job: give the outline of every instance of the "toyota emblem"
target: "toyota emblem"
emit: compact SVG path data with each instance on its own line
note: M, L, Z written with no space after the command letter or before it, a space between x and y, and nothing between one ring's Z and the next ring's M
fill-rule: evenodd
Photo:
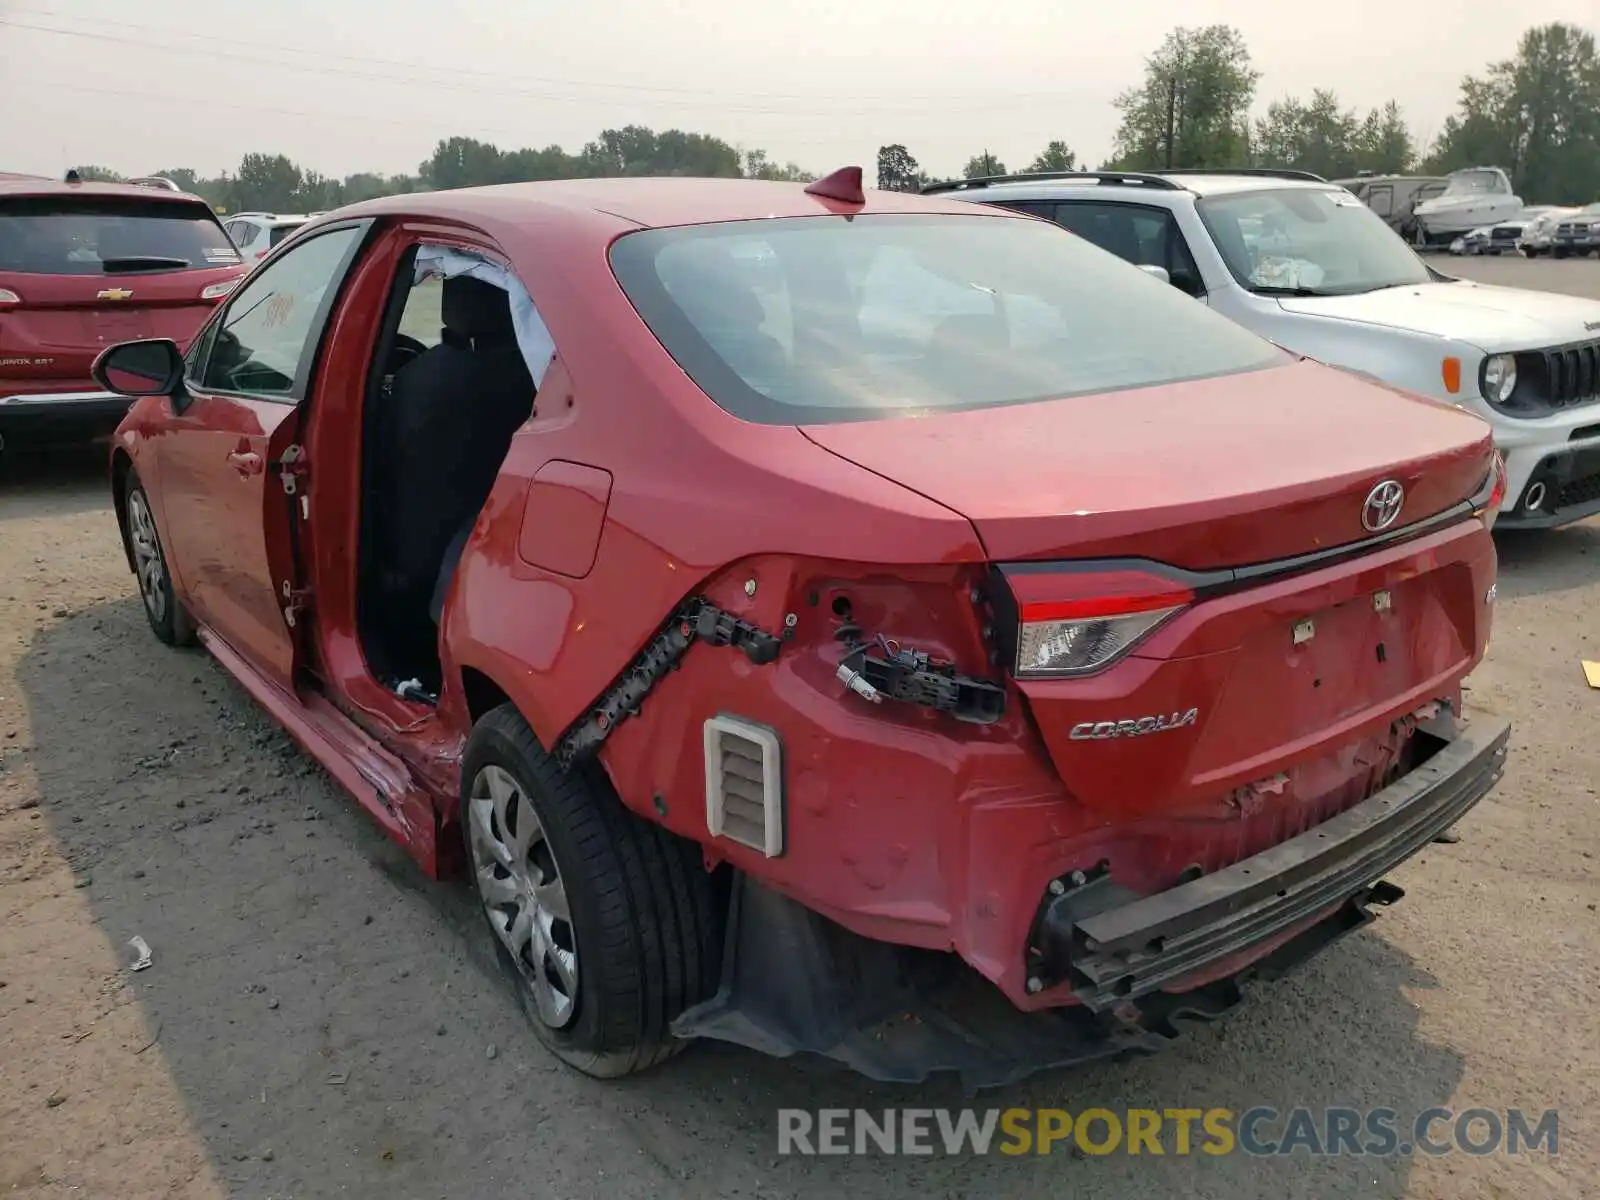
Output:
M1403 486L1395 480L1386 480L1373 487L1366 497L1362 511L1362 523L1367 530L1374 533L1382 531L1391 526L1399 516L1404 502L1405 494Z

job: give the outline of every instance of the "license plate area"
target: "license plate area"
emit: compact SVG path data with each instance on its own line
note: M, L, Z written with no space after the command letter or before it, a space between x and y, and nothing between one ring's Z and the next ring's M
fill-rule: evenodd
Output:
M1295 744L1315 739L1331 728L1367 715L1380 715L1419 688L1460 667L1471 655L1467 642L1439 597L1440 576L1430 573L1408 579L1293 618L1265 621L1242 638L1215 714L1207 720L1194 763L1195 772L1205 775L1269 753L1292 752Z

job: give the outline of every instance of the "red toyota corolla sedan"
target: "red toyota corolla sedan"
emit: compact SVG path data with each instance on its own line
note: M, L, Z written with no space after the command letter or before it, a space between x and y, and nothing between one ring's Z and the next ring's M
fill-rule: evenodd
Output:
M431 875L469 877L535 1031L557 1056L596 1076L638 1071L697 1036L832 1058L883 1080L954 1069L981 1087L1045 1066L1164 1044L1181 1016L1212 1017L1238 1002L1245 982L1301 961L1401 895L1383 875L1453 825L1500 777L1509 726L1461 714L1461 681L1486 651L1495 592L1494 522L1504 481L1487 426L1472 416L1282 352L1113 256L1043 221L1009 212L861 188L849 168L813 185L678 179L580 180L391 197L324 215L268 257L183 353L160 339L117 345L96 363L103 387L142 397L118 431L111 466L116 509L152 628L168 644L197 638Z

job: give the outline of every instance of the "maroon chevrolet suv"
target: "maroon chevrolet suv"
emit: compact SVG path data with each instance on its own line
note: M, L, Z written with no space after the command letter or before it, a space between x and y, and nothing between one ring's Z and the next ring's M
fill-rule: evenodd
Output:
M90 365L105 347L128 339L161 337L186 345L212 310L248 270L209 206L200 197L145 186L70 182L0 175L0 451L109 436L128 409L129 399L110 394L91 380Z

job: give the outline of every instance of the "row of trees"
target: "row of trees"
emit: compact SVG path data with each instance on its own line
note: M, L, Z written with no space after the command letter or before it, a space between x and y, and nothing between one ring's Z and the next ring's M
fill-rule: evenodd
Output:
M1241 33L1226 25L1174 30L1147 62L1144 82L1120 95L1115 102L1121 115L1112 168L1263 166L1308 170L1333 178L1362 171L1442 173L1472 165L1498 165L1509 171L1520 194L1530 201L1581 203L1600 197L1600 62L1594 35L1571 24L1556 23L1526 30L1513 57L1490 65L1484 75L1463 79L1457 112L1447 120L1436 142L1424 152L1415 145L1400 108L1392 102L1364 115L1344 108L1331 90L1315 90L1308 101L1291 98L1272 102L1263 117L1252 119L1258 76Z
M1254 117L1259 74L1240 31L1225 25L1175 29L1147 61L1144 81L1116 97L1120 118L1113 155L1101 169L1140 170L1245 166L1305 170L1330 178L1417 171L1436 175L1473 165L1498 165L1507 169L1520 193L1530 202L1587 203L1600 197L1600 62L1593 34L1559 22L1526 31L1513 58L1491 65L1483 76L1463 79L1458 109L1426 152L1417 145L1398 104L1392 101L1364 114L1344 106L1332 90L1314 89L1308 99L1290 97L1270 102L1262 116ZM929 179L903 144L882 146L877 168L880 186L912 191ZM1054 142L1026 168L1030 171L1075 169L1076 157L1064 143ZM971 158L962 172L968 178L1005 173L1005 165L988 152Z
M793 163L775 164L763 149L742 150L716 137L673 129L658 132L642 126L608 129L573 155L557 145L509 150L468 137L443 138L414 174L356 173L339 180L299 166L282 154L246 153L235 172L207 178L186 167L154 171L226 211L300 212L324 210L384 195L536 180L612 176L682 176L809 180L815 177ZM106 167L87 165L76 168L84 180L115 180L122 177Z
M1600 60L1593 35L1573 25L1557 23L1527 30L1514 56L1462 81L1459 104L1431 148L1418 147L1399 106L1394 101L1364 114L1344 106L1332 90L1314 89L1309 98L1280 98L1255 117L1259 77L1242 34L1226 25L1174 29L1146 63L1144 79L1114 100L1120 116L1113 155L1101 168L1122 170L1251 166L1300 169L1337 179L1364 171L1441 173L1472 165L1502 165L1528 202L1587 203L1600 197ZM634 126L606 130L574 154L557 145L509 150L464 136L441 140L414 175L353 174L338 180L300 167L283 155L245 154L236 173L206 179L185 168L159 171L226 210L301 211L327 209L384 194L544 179L609 176L679 175L808 180L815 176L792 162L777 164L762 150L745 150L712 135ZM932 179L902 142L879 147L877 186L893 190L915 190ZM1077 155L1064 141L1052 141L1021 171L1079 170ZM1007 174L1006 164L986 149L966 161L965 178ZM116 178L106 168L78 167L84 178Z

